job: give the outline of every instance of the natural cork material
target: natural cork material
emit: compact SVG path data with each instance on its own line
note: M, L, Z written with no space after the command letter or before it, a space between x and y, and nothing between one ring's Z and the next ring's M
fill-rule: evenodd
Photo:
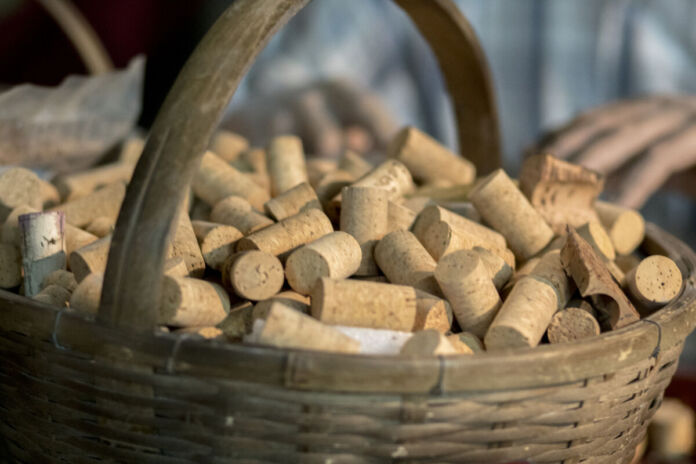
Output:
M185 277L189 275L188 269L185 260L181 257L177 257L173 258L169 258L165 261L163 270L163 274L169 275L175 277Z
M362 254L360 245L354 237L344 231L338 231L326 235L308 244L301 247L290 254L286 262L285 269L288 283L292 289L301 294L309 294L316 281L323 276L335 279L341 279L349 277L355 273L360 266Z
M81 313L96 315L98 311L103 283L103 273L97 273L91 274L86 277L80 282L72 293L69 304L72 309Z
M415 291L412 287L352 280L337 280L321 278L311 291L311 312L314 317L327 324L386 329L404 331L411 331L414 327L417 315L417 304Z
M525 260L537 254L552 240L554 233L542 217L502 169L495 171L480 182L470 195L470 199L487 223L504 236L510 248L519 260Z
M340 229L354 237L360 245L361 251L361 262L355 274L361 276L370 276L379 274L379 269L374 259L374 249L378 241L387 233L388 223L388 193L384 190L377 187L345 187L342 192L342 206L340 216Z
M248 140L244 137L231 131L223 130L218 130L214 135L211 141L210 150L228 163L238 159L244 151L248 150L249 146Z
M338 165L338 169L340 169L350 173L357 179L365 175L373 169L373 165L360 155L352 150L346 149L339 160Z
M632 270L626 276L626 284L632 298L642 307L652 310L659 308L673 301L679 295L683 281L681 271L674 261L664 256L654 255L644 259Z
M73 273L77 281L80 282L87 276L94 273L104 273L106 266L111 240L111 236L109 235L89 244L86 246L72 252L69 256L69 263L70 269Z
M14 245L4 243L0 243L0 288L7 289L19 286L22 282L22 257L19 248Z
M59 269L52 272L45 277L42 283L42 290L51 285L59 285L67 290L72 293L77 286L77 281L73 273L69 271L63 269Z
M401 349L406 342L413 334L409 332L360 327L342 326L333 326L342 333L358 341L361 345L360 354L383 355L398 355Z
M286 306L308 315L310 311L310 299L308 296L302 295L294 291L283 291L270 298L260 301L254 305L252 317L254 319L265 319L272 306L273 302L278 301L282 303Z
M306 165L309 185L315 189L323 177L339 168L336 161L332 159L318 158L314 158L306 161Z
M613 261L615 259L616 255L612 241L603 226L598 221L594 221L584 224L576 229L577 233L591 245L601 259L602 258L605 262Z
M466 345L471 352L476 353L484 352L485 350L482 342L480 338L473 334L469 332L463 332L459 333L448 335L448 340L456 347L461 350L465 350L457 346L461 344Z
M388 234L379 241L375 248L374 257L379 267L392 284L408 285L435 295L441 295L442 293L433 275L437 264L433 258L411 232L404 230L398 230Z
M52 208L50 211L63 211L65 214L65 219L66 223L82 229L99 217L105 217L109 218L115 222L121 207L121 204L125 196L126 186L122 181L105 186L87 195Z
M417 331L421 330L434 329L444 333L450 330L453 320L453 312L451 306L447 300L441 298L423 291L416 289L417 307L416 320L412 330Z
M309 181L307 171L304 152L300 137L289 135L274 137L267 148L267 167L271 183L271 195L275 197L289 190L299 184Z
M459 354L475 354L471 347L460 338L459 334L451 334L446 336L447 339Z
M446 297L452 306L453 313L461 328L482 338L501 305L501 300L491 278L490 271L484 262L475 251L461 251L446 256L440 260L435 271L435 277Z
M275 220L279 221L293 215L310 208L321 209L321 205L317 196L313 188L306 181L295 186L265 203L264 207L266 214Z
M222 277L224 286L242 298L255 301L264 300L273 296L281 290L284 280L283 266L276 256L262 251L252 250L234 254L227 258L222 269Z
M211 340L215 339L220 340L225 340L226 338L224 332L220 328L212 326L207 326L203 327L191 327L181 328L172 332L176 335L181 335L196 336L202 339Z
M24 276L24 294L29 297L36 295L41 289L41 285L46 276L58 269L64 269L66 265L65 242L64 238L65 216L63 212L42 212L38 213L29 213L18 217L21 236L22 267Z
M497 290L501 290L510 279L513 273L513 269L504 259L485 248L477 246L472 249L477 253L488 269L493 282Z
M547 329L547 336L551 344L570 342L581 339L599 335L601 330L599 324L594 316L589 312L579 308L569 307L554 315Z
M189 216L186 211L180 211L176 228L169 249L168 257L182 257L186 264L190 277L202 278L205 271L205 262Z
M637 211L602 201L595 202L595 208L602 224L607 231L617 254L622 255L627 255L634 251L643 241L645 234L645 222L642 216Z
M417 215L414 211L407 207L394 201L388 201L388 232L392 232L398 230L410 230L414 223Z
M248 235L252 233L274 224L273 220L253 209L252 205L246 200L239 196L229 196L221 200L215 204L210 213L210 221L235 227L244 235Z
M180 278L168 276L164 276L162 286L162 297L160 305L159 323L177 327L195 327L215 325L222 321L230 311L230 301L226 291L219 285L203 280L186 277Z
M0 242L10 244L20 247L21 243L21 233L19 227L19 216L25 214L37 212L40 211L28 205L21 205L16 207L11 211L0 229Z
M40 195L42 202L42 209L46 209L51 208L57 205L61 202L61 198L59 193L56 187L51 183L40 178L39 177L40 191Z
M216 325L230 341L239 341L247 334L251 332L253 326L252 311L254 307L252 303L247 301L238 304L231 308L229 314L220 322Z
M59 285L52 284L45 287L37 294L32 297L35 300L52 306L65 307L71 297L71 292Z
M205 264L209 267L216 270L220 270L227 257L233 253L235 249L237 241L243 237L243 234L236 228L232 226L205 221L192 221L193 230L198 241Z
M422 183L426 183L434 181L447 181L452 184L469 184L474 181L476 174L475 166L469 161L457 155L428 135L413 127L405 127L394 136L387 150L387 156L397 159L406 165L414 178Z
M459 352L451 343L445 335L435 330L425 330L415 333L402 347L400 354L406 356L426 356L449 355L458 354Z
M95 219L86 226L86 231L100 238L110 234L113 232L115 225L113 218L102 216Z
M70 256L73 252L99 240L100 238L90 233L69 224L65 224L65 246L66 256Z
M90 194L100 188L115 183L125 183L129 182L134 171L135 165L128 163L118 162L75 173L56 177L53 181L63 201L72 201Z
M32 171L21 167L14 167L0 172L0 220L4 221L13 209L22 205L26 205L40 211L44 202L41 194L40 178Z

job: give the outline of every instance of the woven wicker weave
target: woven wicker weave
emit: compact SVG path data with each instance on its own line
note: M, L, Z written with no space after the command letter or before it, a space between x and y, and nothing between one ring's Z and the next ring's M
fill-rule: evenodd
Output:
M641 322L592 339L564 345L545 345L532 350L463 356L400 359L391 357L347 355L246 346L152 333L160 274L135 270L161 270L165 244L177 206L195 164L218 117L244 71L267 40L307 0L238 0L213 28L186 67L162 109L132 181L114 235L98 322L6 292L0 292L0 428L8 452L20 462L256 463L267 462L334 463L431 462L498 463L521 461L544 463L628 463L675 370L684 340L696 323L695 255L683 243L649 224L646 252L666 254L677 262L686 280L679 299ZM467 90L455 90L453 82L465 82L456 69L470 69L480 53L468 27L449 1L397 1L410 14L418 14L416 22L436 50L459 113L464 113L465 102L480 98L473 116L459 117L482 129L477 138L465 132L461 140L482 149L498 134L485 66L471 72ZM441 52L446 44L452 54Z

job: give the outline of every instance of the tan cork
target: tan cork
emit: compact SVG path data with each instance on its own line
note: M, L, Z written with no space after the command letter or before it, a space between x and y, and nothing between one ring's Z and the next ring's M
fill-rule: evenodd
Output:
M622 255L627 255L634 251L643 241L645 234L645 222L642 216L637 211L602 201L596 201L595 207L601 222L607 231L611 239L617 254Z
M222 278L224 286L242 298L255 301L267 299L278 293L281 289L285 278L282 264L276 256L262 251L252 250L233 254L228 257L222 268Z
M187 277L178 277L164 276L162 286L162 298L160 304L159 323L179 327L196 327L214 325L222 321L230 311L230 301L226 291L219 285L199 279Z
M481 181L470 195L470 199L487 223L504 236L510 248L519 260L525 260L537 254L552 240L554 233L542 217L502 169L495 171Z
M307 160L306 165L309 185L316 188L321 180L329 173L338 169L336 161L332 159L318 158L314 158Z
M136 135L128 137L123 143L119 155L119 161L123 163L134 165L138 162L144 148L145 140L139 136Z
M267 158L267 167L271 183L271 193L273 197L277 196L303 182L308 182L308 177L303 146L299 137L291 135L273 137L269 144L266 152Z
M213 326L206 326L202 327L191 327L181 328L171 332L176 335L181 335L196 336L202 339L211 340L225 340L226 338L224 332L220 328Z
M11 211L0 229L0 241L3 243L11 244L19 247L21 243L21 236L19 226L19 216L25 214L31 213L40 211L28 205L19 205Z
M479 246L477 246L472 249L477 253L488 269L493 282L497 290L501 290L510 279L513 273L513 269L504 259L487 249Z
M170 245L168 257L181 257L185 260L190 276L193 277L201 278L205 271L205 262L189 216L186 211L180 211L176 228L172 239Z
M0 288L7 289L19 286L22 282L22 257L19 248L14 245L4 243L0 243Z
M434 329L444 333L450 330L453 320L453 312L451 306L447 300L441 298L423 291L416 289L417 307L416 319L412 330L417 331L421 330Z
M638 256L631 254L626 255L617 255L614 261L618 268L626 274L640 264L641 260Z
M59 269L54 271L46 276L43 281L41 288L43 289L51 285L58 285L66 289L71 293L74 291L77 286L77 281L73 273L69 271L63 269Z
M311 312L314 317L327 324L396 330L401 331L410 331L414 328L417 312L417 304L415 291L412 287L354 280L335 280L327 278L321 278L311 291Z
M388 234L381 239L375 247L374 256L379 267L392 284L408 285L435 295L443 294L433 275L437 264L433 258L411 232L404 230L398 230Z
M576 228L577 233L590 244L601 258L606 262L612 261L615 259L616 255L612 241L605 229L599 222L593 221Z
M594 316L587 311L579 308L570 307L558 312L553 317L547 329L547 336L551 344L570 342L581 339L599 335L601 331L599 324Z
M361 251L361 262L355 274L361 276L370 276L379 274L379 269L374 259L374 249L378 241L387 233L388 223L388 195L385 190L375 187L345 187L342 192L342 206L340 216L340 229L354 237L360 245Z
M52 306L65 307L71 298L71 292L59 285L52 284L45 287L37 294L32 297L35 300Z
M459 334L451 334L446 336L446 338L459 354L475 354L472 348L460 338Z
M59 192L57 188L51 183L43 179L39 178L40 190L40 196L42 200L42 209L46 209L51 208L61 203L61 197Z
M351 174L342 170L336 170L326 174L316 185L316 190L317 196L324 209L330 217L339 218L341 203L331 201L336 197L340 198L340 194L343 188L351 185L357 179Z
M262 344L285 348L312 349L332 352L355 353L360 352L360 343L352 338L340 332L334 328L286 306L282 302L275 301L267 315L262 329L256 341Z
M406 356L425 356L448 355L459 354L459 351L451 343L445 335L435 330L431 329L414 333L412 337L408 339L401 349L400 354Z
M453 184L469 184L474 181L476 174L475 166L469 161L457 155L425 133L413 127L406 127L398 132L392 139L387 151L389 157L397 159L406 165L415 179L423 183L446 180Z
M237 241L243 237L243 234L236 228L232 226L205 221L192 221L193 230L197 239L206 265L211 268L216 270L220 270L224 262L235 250Z
M441 221L433 224L419 236L420 241L433 258L438 261L444 256L451 253L462 250L469 250L474 248L478 242L476 238L465 232L452 227L448 222Z
M388 203L388 232L391 232L399 230L410 230L416 219L417 214L409 208L394 201L389 200Z
M220 322L216 325L224 334L228 339L238 341L242 339L247 334L251 332L253 324L252 311L254 307L252 303L247 301L237 305L231 308L229 314Z
M658 255L653 255L644 259L632 270L626 276L626 284L632 298L646 309L656 309L673 301L679 295L683 281L681 271L674 261L664 256Z
M43 199L41 195L41 183L39 178L33 171L19 167L13 167L0 172L0 220L4 221L13 209L24 204L37 210L41 210L43 203Z
M356 179L365 175L373 169L373 165L360 155L351 149L346 149L340 158L338 164L338 168L352 174Z
M103 273L89 274L80 282L72 293L69 305L72 309L81 313L95 315L98 313L103 283Z
M486 351L480 338L473 334L469 332L461 332L454 334L448 335L448 338L452 344L456 347L461 344L466 345L472 353L478 353Z
M281 220L305 210L312 208L321 209L321 205L317 196L313 188L308 183L304 182L293 187L265 203L264 208L267 215L277 221Z
M465 201L441 201L437 203L442 207L458 215L466 218L479 224L482 220L480 213L476 209L471 202Z
M202 157L201 162L193 180L192 187L196 196L212 206L228 196L236 195L245 198L255 208L261 211L264 203L270 199L268 192L251 179L248 175L236 169L211 151L207 151Z
M246 200L239 196L229 196L216 203L210 213L210 221L235 227L244 235L248 235L252 233L274 224L273 220L253 209L252 205Z
M80 198L64 203L53 208L49 211L64 211L66 223L82 229L87 226L95 219L102 216L110 218L115 222L118 216L122 202L125 196L126 187L123 182L118 182L106 186Z
M85 230L90 233L100 238L110 234L113 232L115 225L115 221L111 217L102 216L94 219L90 224L86 226Z
M489 269L476 252L465 250L450 254L441 259L435 271L435 277L446 297L452 306L453 313L461 328L482 338L501 305L501 300L491 278Z
M135 165L127 163L118 162L98 167L85 171L56 177L53 181L63 201L72 201L90 194L100 188L115 183L125 183L129 182L134 171Z
M189 275L188 269L185 260L181 256L177 257L166 259L163 270L163 273L174 277L185 277Z
M655 413L648 429L648 438L651 450L651 457L657 457L665 462L688 462L687 456L691 456L694 450L696 431L694 411L690 406L675 398L664 398L663 402Z
M106 267L111 240L111 236L106 236L72 252L69 256L69 266L77 281L80 282L89 275L95 273L104 273Z
M270 298L257 302L253 309L252 319L265 319L274 301L278 301L282 303L286 306L308 315L310 311L310 298L294 291L283 291Z
M99 237L69 224L65 224L65 250L68 257L75 251L99 240Z
M210 150L228 163L237 160L243 152L249 148L249 142L245 137L227 130L218 130L214 135L211 141Z

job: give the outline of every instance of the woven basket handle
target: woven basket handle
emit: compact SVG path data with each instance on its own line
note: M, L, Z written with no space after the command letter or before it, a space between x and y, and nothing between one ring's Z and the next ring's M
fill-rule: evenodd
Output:
M180 73L160 110L130 184L113 235L106 272L99 316L100 322L138 330L150 329L156 324L164 257L178 206L184 198L200 159L225 108L231 99L240 81L258 54L278 29L307 4L310 0L236 0L222 15L202 40ZM500 166L498 122L490 77L481 48L471 27L451 0L393 0L407 13L430 44L438 60L451 96L457 118L461 151L475 163L482 174Z

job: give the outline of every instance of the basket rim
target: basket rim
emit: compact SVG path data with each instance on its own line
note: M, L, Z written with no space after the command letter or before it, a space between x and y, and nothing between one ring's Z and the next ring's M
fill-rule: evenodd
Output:
M176 336L172 334L147 332L129 333L121 329L104 326L80 314L66 312L6 291L0 291L0 324L6 337L10 331L24 335L31 341L53 344L64 354L73 356L98 355L107 347L119 347L117 351L134 364L150 366L157 374L232 380L300 390L395 394L414 393L438 394L556 386L608 374L651 357L684 341L696 324L696 254L684 243L653 224L647 224L646 240L642 246L651 254L664 254L676 261L682 271L684 282L680 296L676 300L645 319L615 331L567 344L545 345L529 349L478 354L474 356L405 357L332 353L229 343Z

